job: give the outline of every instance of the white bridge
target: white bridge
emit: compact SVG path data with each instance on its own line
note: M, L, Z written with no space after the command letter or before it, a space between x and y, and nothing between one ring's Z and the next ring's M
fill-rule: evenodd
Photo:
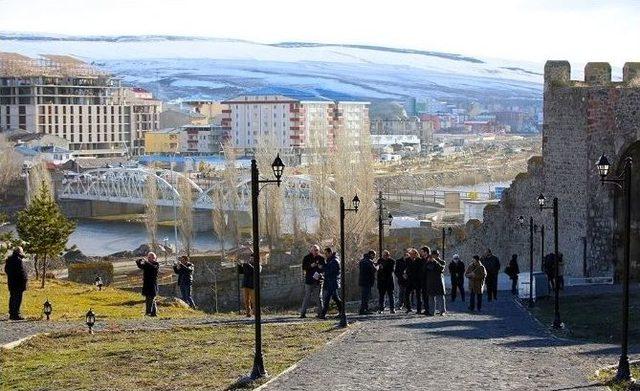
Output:
M84 200L146 205L148 201L146 196L147 186L147 181L150 176L155 178L157 191L157 205L169 207L180 205L181 199L177 184L184 180L191 186L193 209L210 210L220 207L214 204L213 191L222 190L222 199L226 201L227 205L223 205L222 209L227 210L233 209L228 192L236 191L237 195L235 210L250 211L251 189L250 179L248 175L238 178L235 188L226 188L221 181L195 181L184 174L169 170L140 167L131 168L125 167L114 167L90 170L80 174L66 175L58 192L58 198L69 200ZM286 202L295 197L299 209L308 211L316 209L313 196L318 190L313 181L306 176L283 176L283 188ZM337 197L333 190L327 189L326 193L331 197Z

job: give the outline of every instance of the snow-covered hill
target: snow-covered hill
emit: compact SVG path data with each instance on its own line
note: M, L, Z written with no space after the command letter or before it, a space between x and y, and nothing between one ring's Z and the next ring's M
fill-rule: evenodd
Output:
M128 83L146 87L168 99L209 98L218 99L230 97L251 88L274 85L333 92L369 99L417 97L429 97L450 99L469 98L484 100L500 100L515 99L536 100L541 99L542 65L503 60L479 58L447 53L373 46L291 42L267 44L227 39L163 36L79 37L0 33L0 51L15 52L30 56L41 54L70 54L96 64L117 75Z

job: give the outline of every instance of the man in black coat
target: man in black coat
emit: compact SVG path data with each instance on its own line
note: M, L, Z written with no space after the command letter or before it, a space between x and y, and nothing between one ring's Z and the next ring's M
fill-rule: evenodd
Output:
M421 275L421 287L420 291L424 310L423 314L428 316L432 315L429 308L429 296L427 280L427 266L431 258L431 249L427 246L423 246L420 250L420 257L419 259Z
M190 262L188 256L181 256L178 263L174 263L173 267L174 271L178 276L178 282L177 282L181 292L182 300L186 302L191 308L195 309L195 304L192 297L192 289L193 279L194 265Z
M254 314L255 306L254 276L255 270L253 256L251 252L250 259L243 259L241 263L237 265L238 273L243 275L242 284L244 302L245 312L246 317L250 317Z
M376 267L374 264L373 260L376 256L375 250L371 250L364 254L362 259L359 264L359 285L361 289L361 303L359 313L361 315L370 314L369 306L369 302L371 295L371 290L375 282Z
M300 312L300 318L306 318L306 314L310 301L315 301L317 317L321 316L323 304L321 291L322 275L325 262L325 258L320 253L320 249L318 245L312 245L309 252L303 259L302 264L302 268L304 275L304 295L302 305Z
M409 256L409 248L404 252L404 256L396 260L394 271L398 287L398 298L397 307L404 307L404 299L408 284L407 277L405 273Z
M24 320L20 313L20 309L24 292L27 288L28 276L26 269L23 262L25 255L22 247L16 247L11 256L8 257L5 264L5 272L7 276L7 281L9 293L9 310L10 320Z
M488 300L490 302L493 300L497 300L498 282L498 276L500 272L500 262L498 258L494 255L492 253L491 249L487 249L486 255L482 261L482 263L485 267L487 274L486 281Z
M395 314L395 306L393 294L394 292L394 282L393 278L394 272L395 260L391 258L389 250L384 250L381 258L377 264L378 269L377 272L377 284L379 295L379 303L378 312L381 313L384 309L384 299L387 295L390 309L390 313Z
M142 294L145 298L146 309L145 314L147 316L156 317L157 315L156 297L158 292L158 277L159 265L156 254L152 252L149 252L146 259L140 259L136 260L137 267L143 270L143 281Z
M461 260L458 254L455 254L452 260L449 265L450 278L451 282L451 301L454 302L457 296L457 291L460 291L460 296L463 302L465 301L464 279L465 269L465 264Z
M513 254L508 266L505 270L505 272L509 277L512 281L512 285L511 289L512 295L517 295L518 293L517 289L518 279L520 271L519 270L519 266L517 260L517 254Z
M421 313L422 309L422 289L424 276L423 269L423 263L416 249L413 248L409 250L409 256L405 273L408 283L404 298L405 302L405 309L406 313L412 312L411 295L414 294L416 299L417 313Z

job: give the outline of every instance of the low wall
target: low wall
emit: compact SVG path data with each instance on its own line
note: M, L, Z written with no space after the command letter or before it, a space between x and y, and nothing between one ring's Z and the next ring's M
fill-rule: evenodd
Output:
M113 264L110 262L91 262L87 263L76 263L68 266L68 279L71 281L86 284L94 284L96 276L100 277L105 285L110 285L113 280Z

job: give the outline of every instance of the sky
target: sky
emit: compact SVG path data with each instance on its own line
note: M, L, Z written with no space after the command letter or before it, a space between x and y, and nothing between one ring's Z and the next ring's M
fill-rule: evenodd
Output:
M0 32L33 32L69 35L179 35L242 39L266 43L294 41L380 45L394 47L441 51L482 57L543 62L549 59L566 59L573 62L606 61L619 66L626 61L640 61L640 0L415 0L378 1L344 0L305 1L301 0L134 0L0 0Z

